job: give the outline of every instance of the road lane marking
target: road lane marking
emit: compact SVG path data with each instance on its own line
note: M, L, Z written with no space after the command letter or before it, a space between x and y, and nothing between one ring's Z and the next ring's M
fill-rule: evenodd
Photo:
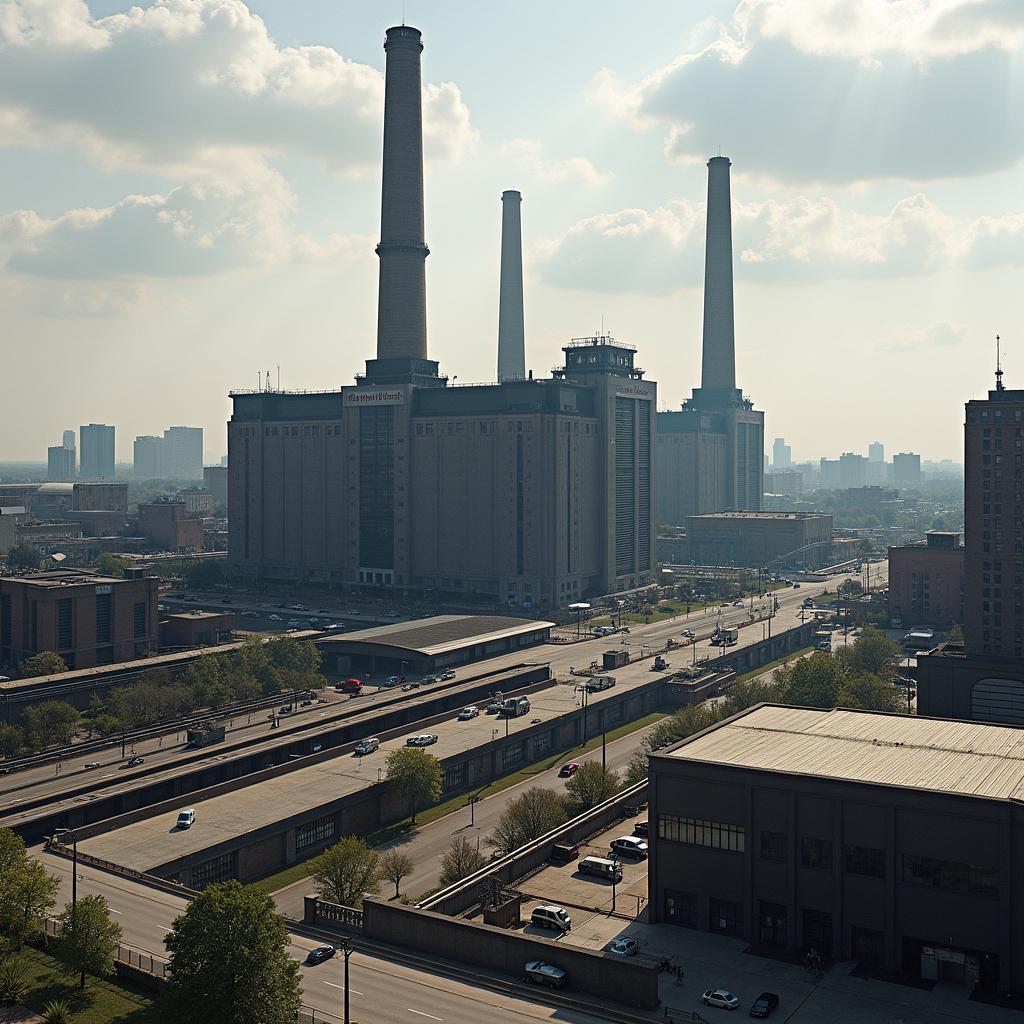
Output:
M123 911L121 911L108 907L108 912L114 914L121 915Z
M343 989L342 985L334 983L328 981L324 981L324 984L337 989ZM350 987L349 991L351 995L352 994L362 996L363 993Z
M407 1008L408 1012L410 1012L438 1021L443 1021L443 1018L437 1017L431 1014L411 1008Z

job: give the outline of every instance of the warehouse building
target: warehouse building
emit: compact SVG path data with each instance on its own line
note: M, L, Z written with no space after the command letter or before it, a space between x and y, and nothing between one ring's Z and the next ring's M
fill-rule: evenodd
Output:
M737 936L762 953L786 958L816 950L825 961L852 960L914 978L952 981L999 993L1024 991L1024 908L1016 896L1015 881L1024 866L1024 731L1013 727L839 709L830 710L760 705L650 757L651 872L649 893L652 920Z

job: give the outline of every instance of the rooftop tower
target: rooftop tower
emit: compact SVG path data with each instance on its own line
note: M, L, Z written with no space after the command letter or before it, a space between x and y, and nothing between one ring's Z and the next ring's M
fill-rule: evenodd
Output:
M521 214L521 192L514 190L507 190L502 193L502 216L497 377L499 383L526 378L523 289Z
M736 398L735 348L731 227L730 159L718 155L708 161L708 175L702 364L701 390L729 400Z

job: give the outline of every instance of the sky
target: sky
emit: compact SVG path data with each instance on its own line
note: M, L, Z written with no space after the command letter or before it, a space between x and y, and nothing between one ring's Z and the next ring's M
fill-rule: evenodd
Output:
M482 4L468 0L405 0L404 19L423 31L429 355L461 383L495 379L500 192L517 187L523 194L527 366L543 377L559 364L566 339L605 330L635 346L662 408L677 408L699 381L706 159L719 153L731 158L738 383L766 417L766 442L784 435L797 461L865 449L871 440L936 459L962 457L963 403L992 387L996 333L1002 334L1007 387L1024 387L1024 331L1019 302L1024 250L1024 2L1009 0L670 0ZM162 0L135 5L109 0L0 0L0 459L42 460L64 429L95 421L116 424L118 459L130 460L132 438L178 424L204 426L207 462L224 454L230 390L256 387L267 371L287 389L334 389L348 384L374 354L385 29L403 20L403 4L341 0Z

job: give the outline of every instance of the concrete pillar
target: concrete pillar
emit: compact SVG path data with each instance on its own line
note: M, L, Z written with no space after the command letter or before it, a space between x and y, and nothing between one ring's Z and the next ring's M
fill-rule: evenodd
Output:
M707 203L702 362L702 388L709 390L735 390L735 355L731 229L730 160L719 155L708 160L708 194Z
M429 252L424 240L423 162L422 147L421 32L407 25L387 29L385 45L386 57L381 224L381 239L376 251L380 259L377 349L377 359L427 358L425 297L425 259Z
M502 211L497 376L499 382L526 378L521 223L521 192L506 189L502 194Z

